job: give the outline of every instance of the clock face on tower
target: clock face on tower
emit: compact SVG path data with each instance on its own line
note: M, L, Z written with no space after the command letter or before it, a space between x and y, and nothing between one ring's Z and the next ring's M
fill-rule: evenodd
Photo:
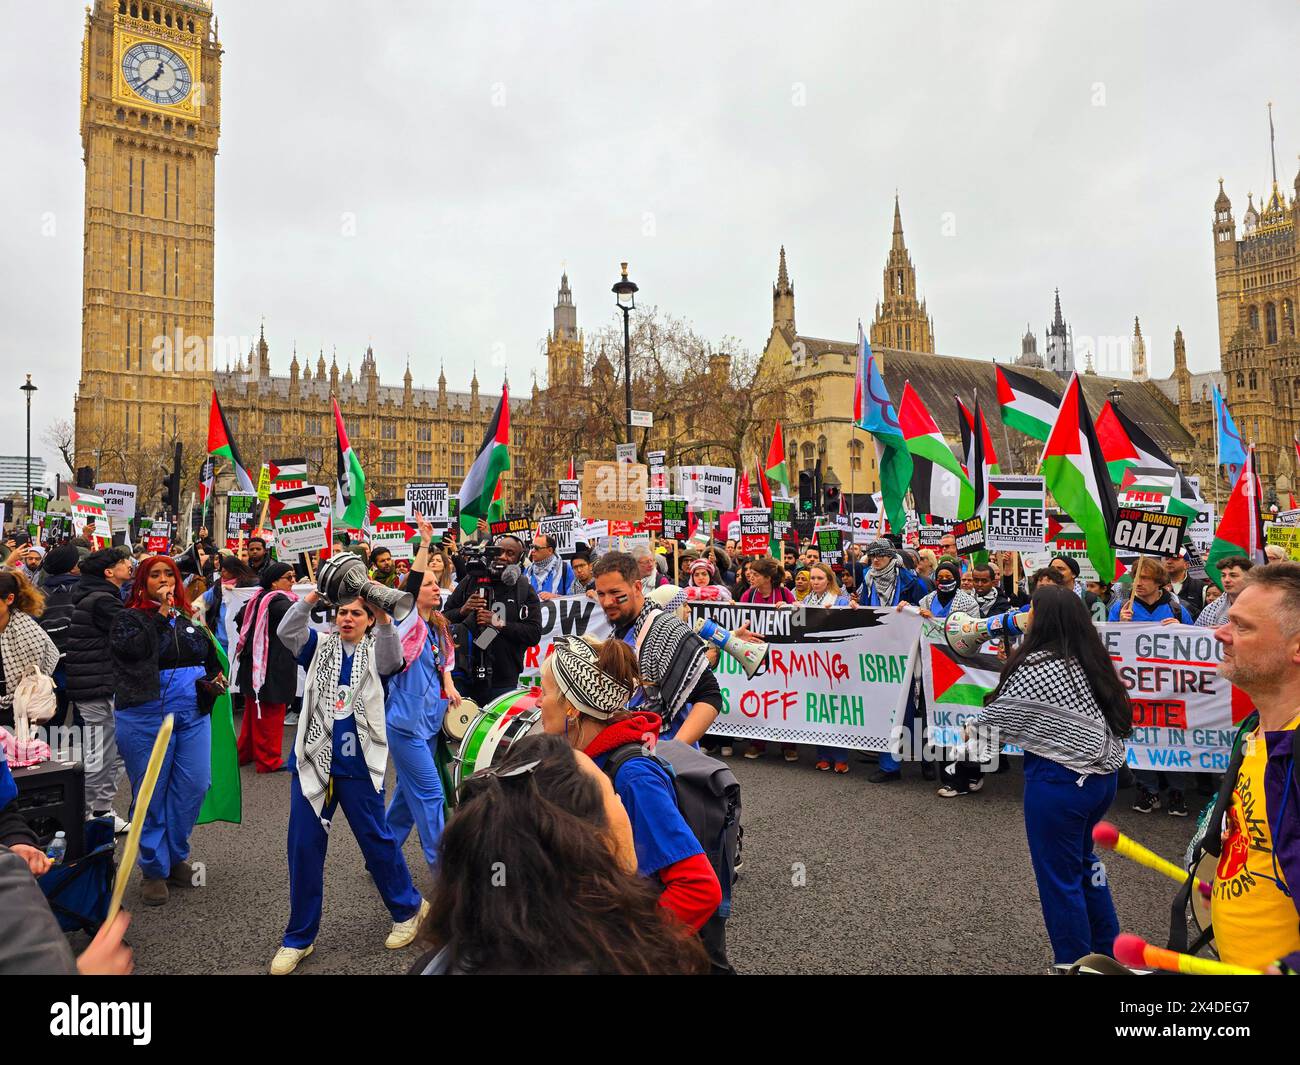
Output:
M166 46L151 42L140 42L130 47L122 56L122 74L128 86L139 96L153 104L165 106L179 104L189 96L193 82L190 69L179 55Z

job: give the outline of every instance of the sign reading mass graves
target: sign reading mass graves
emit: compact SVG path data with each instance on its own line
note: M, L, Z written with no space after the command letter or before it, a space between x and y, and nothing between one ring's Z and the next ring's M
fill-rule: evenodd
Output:
M627 521L639 524L644 518L648 479L647 467L641 464L622 462L588 461L584 464L582 485L583 517L592 520Z
M1112 541L1116 548L1171 557L1178 554L1187 516L1122 506L1118 511L1118 515Z
M985 532L986 549L992 552L1034 550L1041 551L1045 536L1044 479L1040 476L993 475L989 479L989 499Z

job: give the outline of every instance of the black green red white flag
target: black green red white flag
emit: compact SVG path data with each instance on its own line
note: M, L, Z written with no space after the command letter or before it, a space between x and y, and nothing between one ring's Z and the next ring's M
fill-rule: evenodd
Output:
M256 487L240 457L237 446L215 389L211 398L207 449L210 456L225 459L230 465L237 484L237 491L248 493L255 492Z
M1004 423L1039 441L1046 442L1055 422L1060 399L1048 386L1030 376L995 365L998 398Z
M353 528L362 527L367 515L365 492L366 479L359 458L350 444L338 404L335 398L332 402L336 431L337 470L334 503L334 515L342 526Z
M509 452L510 422L508 387L503 385L503 391L493 416L487 427L480 450L466 476L459 493L459 519L462 532L468 535L474 532L480 519L490 520L494 502L498 502L498 509L502 509L500 487L501 475L511 468Z

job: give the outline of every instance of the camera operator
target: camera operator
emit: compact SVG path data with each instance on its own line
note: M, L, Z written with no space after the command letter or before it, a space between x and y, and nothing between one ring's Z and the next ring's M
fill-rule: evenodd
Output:
M526 651L539 643L541 635L540 601L519 566L525 546L517 536L502 535L491 545L467 545L462 549L463 569L460 581L448 601L443 614L457 626L457 674L464 673L464 683L458 685L462 693L484 707L500 694L516 689Z

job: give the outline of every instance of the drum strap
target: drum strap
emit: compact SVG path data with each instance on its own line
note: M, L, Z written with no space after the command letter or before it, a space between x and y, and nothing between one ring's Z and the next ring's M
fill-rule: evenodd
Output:
M1223 821L1230 803L1237 777L1246 754L1245 738L1258 727L1259 716L1257 710L1243 720L1234 742L1231 757L1203 836L1194 846L1188 877L1178 892L1171 907L1171 922L1168 949L1194 954L1208 943L1213 937L1212 927L1205 928L1189 948L1187 912L1200 861L1207 854L1218 857L1221 851Z

